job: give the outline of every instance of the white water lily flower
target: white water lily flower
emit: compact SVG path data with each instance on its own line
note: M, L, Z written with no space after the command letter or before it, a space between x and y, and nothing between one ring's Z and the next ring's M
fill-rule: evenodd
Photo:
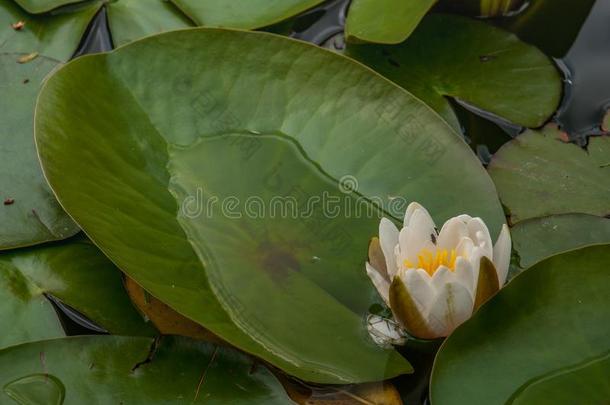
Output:
M427 210L416 202L409 204L405 215L403 228L399 231L390 220L382 218L379 228L379 239L373 239L369 249L369 260L366 264L366 272L384 300L392 310L397 322L412 335L424 339L430 339L447 336L458 326L470 317L475 310L504 284L507 276L511 251L511 241L508 227L504 225L495 245L493 245L488 228L480 218L462 215L449 219L438 232L432 219Z

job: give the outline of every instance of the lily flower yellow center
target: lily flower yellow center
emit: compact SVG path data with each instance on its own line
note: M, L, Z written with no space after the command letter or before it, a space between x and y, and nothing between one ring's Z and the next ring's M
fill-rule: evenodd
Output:
M379 238L373 238L369 248L369 260L365 265L366 271L381 297L391 310L396 324L413 336L424 339L432 339L448 336L454 329L465 321L488 299L499 290L506 281L511 255L511 240L508 226L504 224L494 245L489 229L482 218L463 214L447 219L439 230L426 208L414 202L407 207L401 229L388 218L382 218L379 225ZM384 332L391 332L392 328L386 325L385 329L377 327L373 334L377 337ZM400 341L401 333L391 333L390 341Z
M429 275L433 275L436 270L441 266L448 267L451 271L455 271L456 260L458 257L456 249L436 249L436 253L434 253L428 249L423 249L418 255L418 261L416 265L407 259L403 261L405 268L420 268L425 270ZM465 256L461 256L466 258Z

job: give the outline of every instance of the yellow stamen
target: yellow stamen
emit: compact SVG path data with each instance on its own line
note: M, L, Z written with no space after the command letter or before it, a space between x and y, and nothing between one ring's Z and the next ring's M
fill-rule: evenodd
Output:
M423 269L431 275L441 266L448 267L451 271L455 271L455 266L458 255L456 250L454 248L450 251L446 249L437 249L434 253L427 249L424 249L417 255L418 261L415 266L410 260L404 260L403 264L407 268L419 268Z

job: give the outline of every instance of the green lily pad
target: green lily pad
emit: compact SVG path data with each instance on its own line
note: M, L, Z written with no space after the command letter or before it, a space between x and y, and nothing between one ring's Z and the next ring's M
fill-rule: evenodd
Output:
M566 214L540 218L536 218L520 222L510 230L514 249L519 255L520 266L524 269L530 267L541 260L563 252L597 244L610 244L610 219L590 215L578 214Z
M494 155L488 170L495 184L502 202L508 209L512 224L527 219L558 214L581 213L602 216L610 215L610 137L591 137L586 151L574 144L564 142L562 133L555 127L550 126L539 132L528 131L505 145Z
M77 233L79 228L65 213L55 199L43 176L36 153L33 136L33 119L36 99L44 77L58 65L56 61L40 56L27 63L16 63L21 54L3 53L0 57L0 87L3 95L0 99L0 112L2 124L0 128L0 194L0 250L17 247L32 245L43 242L64 239Z
M170 0L199 26L232 28L251 29L260 28L274 24L307 10L323 2L325 0Z
M34 14L45 13L54 9L67 5L81 2L82 0L14 0L18 5L29 13Z
M420 0L416 1L394 0L353 0L350 6L345 28L347 40L357 42L361 41L388 44L396 44L405 40L413 31L430 8L435 4L437 0Z
M483 217L497 236L504 217L489 177L464 142L430 109L408 93L352 60L311 45L270 34L212 29L195 29L172 32L138 41L113 52L75 60L53 75L42 93L37 114L37 142L45 173L61 202L92 239L117 265L151 294L228 342L308 381L338 383L378 380L411 371L407 362L395 352L376 347L366 333L364 320L370 303L378 297L363 268L369 238L377 233L379 214L376 204L400 219L409 201L417 200L428 207L438 221L464 212ZM315 195L352 204L353 214L331 208L324 215L321 201L309 212L306 199ZM287 197L298 206L297 215L282 212L269 197ZM260 200L277 210L257 217ZM236 198L242 204L234 216ZM193 63L201 68L193 74Z
M194 25L181 11L170 2L166 0L150 0L146 1L138 0L117 0L106 4L109 28L112 36L113 44L119 46L140 38L150 35L166 31L190 27Z
M608 110L605 114L603 118L602 125L602 131L606 132L610 132L610 110Z
M0 0L0 52L29 53L35 52L60 61L66 61L73 55L89 23L100 8L100 2L91 2L73 6L42 15L29 14L25 12L11 0ZM12 25L21 21L25 23L24 27L18 30L13 28Z
M35 342L0 350L0 402L7 403L10 398L21 404L64 404L68 405L90 403L93 394L97 403L128 404L168 404L172 403L211 404L286 404L291 402L280 383L268 369L232 349L186 339L165 337L158 344L149 338L102 336L84 336Z
M154 329L145 323L133 306L123 288L121 274L105 256L89 240L77 239L48 246L17 250L0 254L0 322L3 326L3 332L0 336L0 348L15 344L37 340L64 336L63 329L52 305L45 295L50 295L78 311L103 328L113 333L131 335L151 335L155 333Z
M0 0L0 51L27 53L35 52L65 62L74 54L88 25L102 6L106 8L109 27L114 45L119 46L137 39L160 32L193 26L192 22L173 4L164 0L141 1L135 0L117 0L105 3L98 1L84 3L58 9L43 15L30 15L8 0ZM19 30L12 29L11 24L22 21L26 24Z
M519 393L537 389L534 384L562 373L565 381L553 391L548 391L544 403L562 403L566 396L570 396L571 386L581 378L575 373L567 374L567 370L575 371L586 362L607 354L610 349L609 333L610 312L605 310L610 304L610 245L589 247L555 256L537 264L516 277L469 320L462 325L445 341L436 358L431 383L431 401L438 404L505 404L519 398ZM589 390L579 390L584 395L575 403L595 403L598 393L594 387L608 387L608 374L590 373Z
M350 45L347 49L347 55L361 61L422 99L457 129L459 124L450 104L445 97L456 98L517 124L529 127L540 127L554 113L560 102L562 87L561 77L551 60L537 49L520 41L516 36L486 23L454 15L431 14L425 17L410 37L401 44L393 46L363 45Z

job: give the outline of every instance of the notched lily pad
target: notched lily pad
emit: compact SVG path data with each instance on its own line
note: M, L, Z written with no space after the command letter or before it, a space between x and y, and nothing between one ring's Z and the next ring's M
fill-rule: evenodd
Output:
M502 147L493 157L489 167L489 172L496 185L500 199L510 212L510 219L513 224L527 219L559 214L581 213L602 216L610 215L610 136L590 137L586 151L574 144L564 142L562 134L555 126L549 126L539 132L528 131Z
M411 36L402 44L393 46L349 45L346 54L368 65L425 101L455 127L459 128L456 116L445 97L456 98L517 124L529 127L538 127L545 123L559 105L562 89L561 77L551 60L536 48L520 41L515 35L482 22L454 15L431 14L425 17Z

